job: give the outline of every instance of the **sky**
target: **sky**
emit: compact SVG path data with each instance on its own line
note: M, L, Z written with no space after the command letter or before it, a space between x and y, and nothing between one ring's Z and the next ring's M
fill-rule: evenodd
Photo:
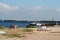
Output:
M60 21L60 0L0 0L0 20L23 20L34 21L47 20L54 20L52 19L59 21Z

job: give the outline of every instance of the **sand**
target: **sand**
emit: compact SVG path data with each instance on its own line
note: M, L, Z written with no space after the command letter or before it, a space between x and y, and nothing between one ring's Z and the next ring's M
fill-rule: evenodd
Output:
M22 32L22 29L24 28L14 29L0 29L1 30L5 31L6 32L8 33L6 34L21 34L25 36L26 37L20 37L22 38L16 37L11 37L0 35L0 40L60 40L60 27L49 27L46 29L51 29L51 31L37 31L37 28L30 28L34 31L30 32Z

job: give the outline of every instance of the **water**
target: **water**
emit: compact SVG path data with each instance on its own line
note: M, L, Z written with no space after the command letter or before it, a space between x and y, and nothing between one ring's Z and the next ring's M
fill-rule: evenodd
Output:
M25 28L28 24L29 26L30 22L0 22L0 26L7 27L5 28L9 28L11 24L13 25L17 25L17 28Z

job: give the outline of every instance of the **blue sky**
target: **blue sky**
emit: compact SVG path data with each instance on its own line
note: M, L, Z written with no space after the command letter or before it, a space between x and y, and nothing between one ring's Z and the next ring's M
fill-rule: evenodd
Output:
M52 7L56 8L60 8L60 4L59 6L60 2L60 0L0 0L0 2L5 3L9 5L15 6L16 5L17 5L24 8L25 7L31 7L38 6L47 7L51 7L52 9Z
M42 19L47 20L52 20L53 17L55 20L60 20L60 0L0 0L0 19L5 20L5 19L8 20L44 20Z

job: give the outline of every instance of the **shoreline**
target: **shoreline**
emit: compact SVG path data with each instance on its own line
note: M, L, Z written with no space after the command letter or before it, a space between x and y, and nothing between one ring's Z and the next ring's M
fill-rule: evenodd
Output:
M1 30L5 31L6 32L8 33L5 35L1 35L0 33L0 39L3 40L60 40L60 27L49 27L47 28L52 30L50 31L37 31L37 28L28 28L26 29L34 30L30 32L29 32L25 30L26 28L21 28L11 29L5 28L7 29L0 29Z

